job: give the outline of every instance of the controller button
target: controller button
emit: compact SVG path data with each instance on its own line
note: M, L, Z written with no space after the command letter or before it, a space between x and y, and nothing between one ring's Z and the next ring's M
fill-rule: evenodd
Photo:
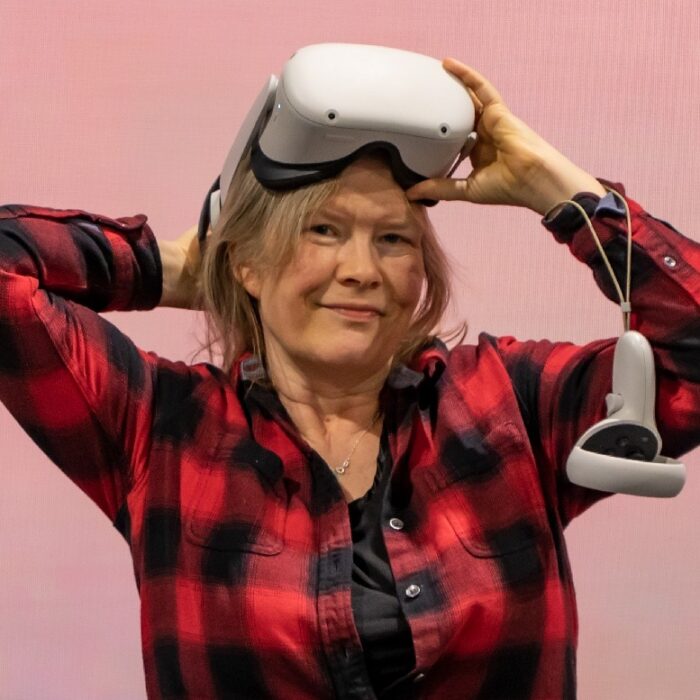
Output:
M608 393L605 400L607 409L607 415L609 416L614 413L620 410L624 405L624 400L622 396L618 394Z

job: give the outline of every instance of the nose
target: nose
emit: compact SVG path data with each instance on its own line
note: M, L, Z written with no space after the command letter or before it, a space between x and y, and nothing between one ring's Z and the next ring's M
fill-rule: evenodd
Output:
M371 287L375 287L380 284L382 279L377 252L372 243L371 237L357 236L350 236L339 249L337 261L337 277L341 282Z

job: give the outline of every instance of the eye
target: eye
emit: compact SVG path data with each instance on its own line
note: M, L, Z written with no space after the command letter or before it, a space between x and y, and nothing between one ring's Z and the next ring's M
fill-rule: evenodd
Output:
M309 226L309 230L314 233L316 233L322 236L326 237L334 233L332 229L329 225L321 224L317 225Z
M413 242L408 238L399 234L395 233L390 233L382 235L381 240L385 242L393 245L403 243L409 243Z

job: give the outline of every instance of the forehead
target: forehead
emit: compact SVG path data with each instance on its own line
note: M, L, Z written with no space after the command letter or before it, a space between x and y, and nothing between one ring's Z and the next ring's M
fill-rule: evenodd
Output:
M337 186L333 194L323 203L321 210L332 210L344 215L379 217L389 218L393 220L410 222L415 219L418 206L413 204L406 198L404 190L395 182L390 168L384 160L375 156L364 156L345 168L338 177Z

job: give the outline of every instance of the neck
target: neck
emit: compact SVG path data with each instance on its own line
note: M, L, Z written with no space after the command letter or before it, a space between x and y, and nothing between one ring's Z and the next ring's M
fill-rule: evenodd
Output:
M331 368L326 371L311 371L287 359L283 363L274 353L267 356L268 373L283 405L304 438L319 441L329 441L331 435L353 433L366 428L379 411L379 395L389 373L390 364L378 370L360 370ZM375 430L381 421L376 421Z

